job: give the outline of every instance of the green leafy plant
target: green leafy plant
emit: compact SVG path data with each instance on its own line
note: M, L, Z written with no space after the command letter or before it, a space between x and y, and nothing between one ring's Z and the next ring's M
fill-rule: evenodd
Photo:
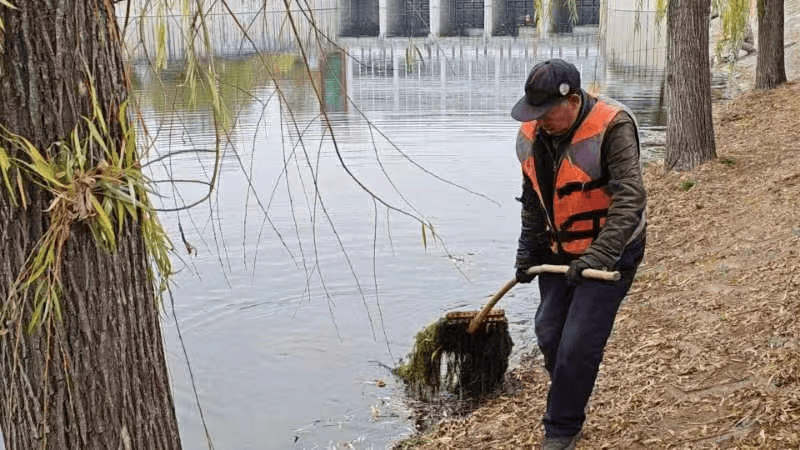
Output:
M92 85L93 116L78 123L65 140L53 143L49 153L40 151L28 140L0 126L0 168L5 186L15 206L27 207L23 179L29 180L51 194L52 198L48 208L49 226L35 246L10 290L9 300L27 298L27 289L33 289L33 312L28 328L29 333L51 318L62 319L60 297L62 293L61 269L64 247L73 224L83 223L89 226L97 246L109 252L114 252L125 220L133 220L140 224L146 248L160 276L160 293L166 288L167 279L172 271L168 253L173 247L158 220L148 199L148 181L141 171L136 155L134 133L127 120L127 101L120 106L119 113L123 138L119 146L112 137L99 107ZM103 148L103 158L93 166L89 167L90 149ZM17 156L12 156L8 148L17 149ZM16 184L10 181L16 174Z
M717 42L715 50L717 57L727 59L732 66L735 61L737 54L741 48L747 32L747 20L750 9L750 2L746 0L714 0L713 7L719 11L721 23L721 37Z

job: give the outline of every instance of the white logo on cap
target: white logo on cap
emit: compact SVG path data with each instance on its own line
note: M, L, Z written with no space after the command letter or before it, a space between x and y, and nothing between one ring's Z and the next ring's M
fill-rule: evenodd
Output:
M567 95L570 89L569 85L566 83L561 83L559 86L559 91L562 96L563 96Z

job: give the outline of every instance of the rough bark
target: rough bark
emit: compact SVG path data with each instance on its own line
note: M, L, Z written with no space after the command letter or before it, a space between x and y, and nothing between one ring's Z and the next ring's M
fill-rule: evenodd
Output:
M787 81L784 60L784 0L758 0L758 50L756 66L755 89L772 89Z
M41 448L74 449L180 448L180 443L161 335L159 313L154 287L148 275L148 263L140 227L129 219L118 236L118 250L110 254L97 247L86 223L74 223L64 251L62 309L64 318L49 331L47 325L30 334L25 331L32 310L28 306L21 321L0 324L0 424L8 450ZM0 6L0 15L5 23L4 50L0 57L0 123L10 131L29 139L37 148L52 150L49 144L65 138L83 116L91 116L90 75L104 116L111 127L111 139L121 140L118 111L128 92L116 22L111 0L16 0L17 11ZM47 210L51 195L29 182L26 187L31 199L26 210L12 204L4 187L0 192L0 303L7 303L9 289L48 224ZM102 151L97 147L92 156L92 164L101 158Z
M667 121L665 167L669 170L689 170L698 165L716 157L712 116L708 28L710 0L670 0L667 13Z

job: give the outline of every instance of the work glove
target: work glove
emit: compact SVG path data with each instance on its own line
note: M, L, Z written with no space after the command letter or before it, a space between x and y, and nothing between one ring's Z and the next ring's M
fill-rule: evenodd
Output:
M530 283L536 276L536 274L528 274L526 270L534 265L527 265L523 267L517 267L516 272L516 278L518 283Z
M584 269L590 268L590 265L582 259L575 259L570 262L568 271L566 273L566 279L567 283L571 286L577 286L583 282L583 278L582 273Z

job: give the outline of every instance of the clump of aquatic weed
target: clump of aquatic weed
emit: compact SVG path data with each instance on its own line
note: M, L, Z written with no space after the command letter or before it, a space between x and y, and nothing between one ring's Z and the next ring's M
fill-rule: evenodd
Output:
M417 333L414 345L406 361L394 369L394 374L403 380L412 396L419 398L429 398L439 390L441 382L440 372L441 352L437 344L437 338L439 322L435 322Z
M466 322L443 318L431 324L416 335L414 346L406 361L395 369L394 373L405 382L407 391L412 397L423 400L430 400L442 390L462 396L477 397L492 392L502 384L513 344L509 333L506 319L487 322L482 329L473 335L466 332Z

